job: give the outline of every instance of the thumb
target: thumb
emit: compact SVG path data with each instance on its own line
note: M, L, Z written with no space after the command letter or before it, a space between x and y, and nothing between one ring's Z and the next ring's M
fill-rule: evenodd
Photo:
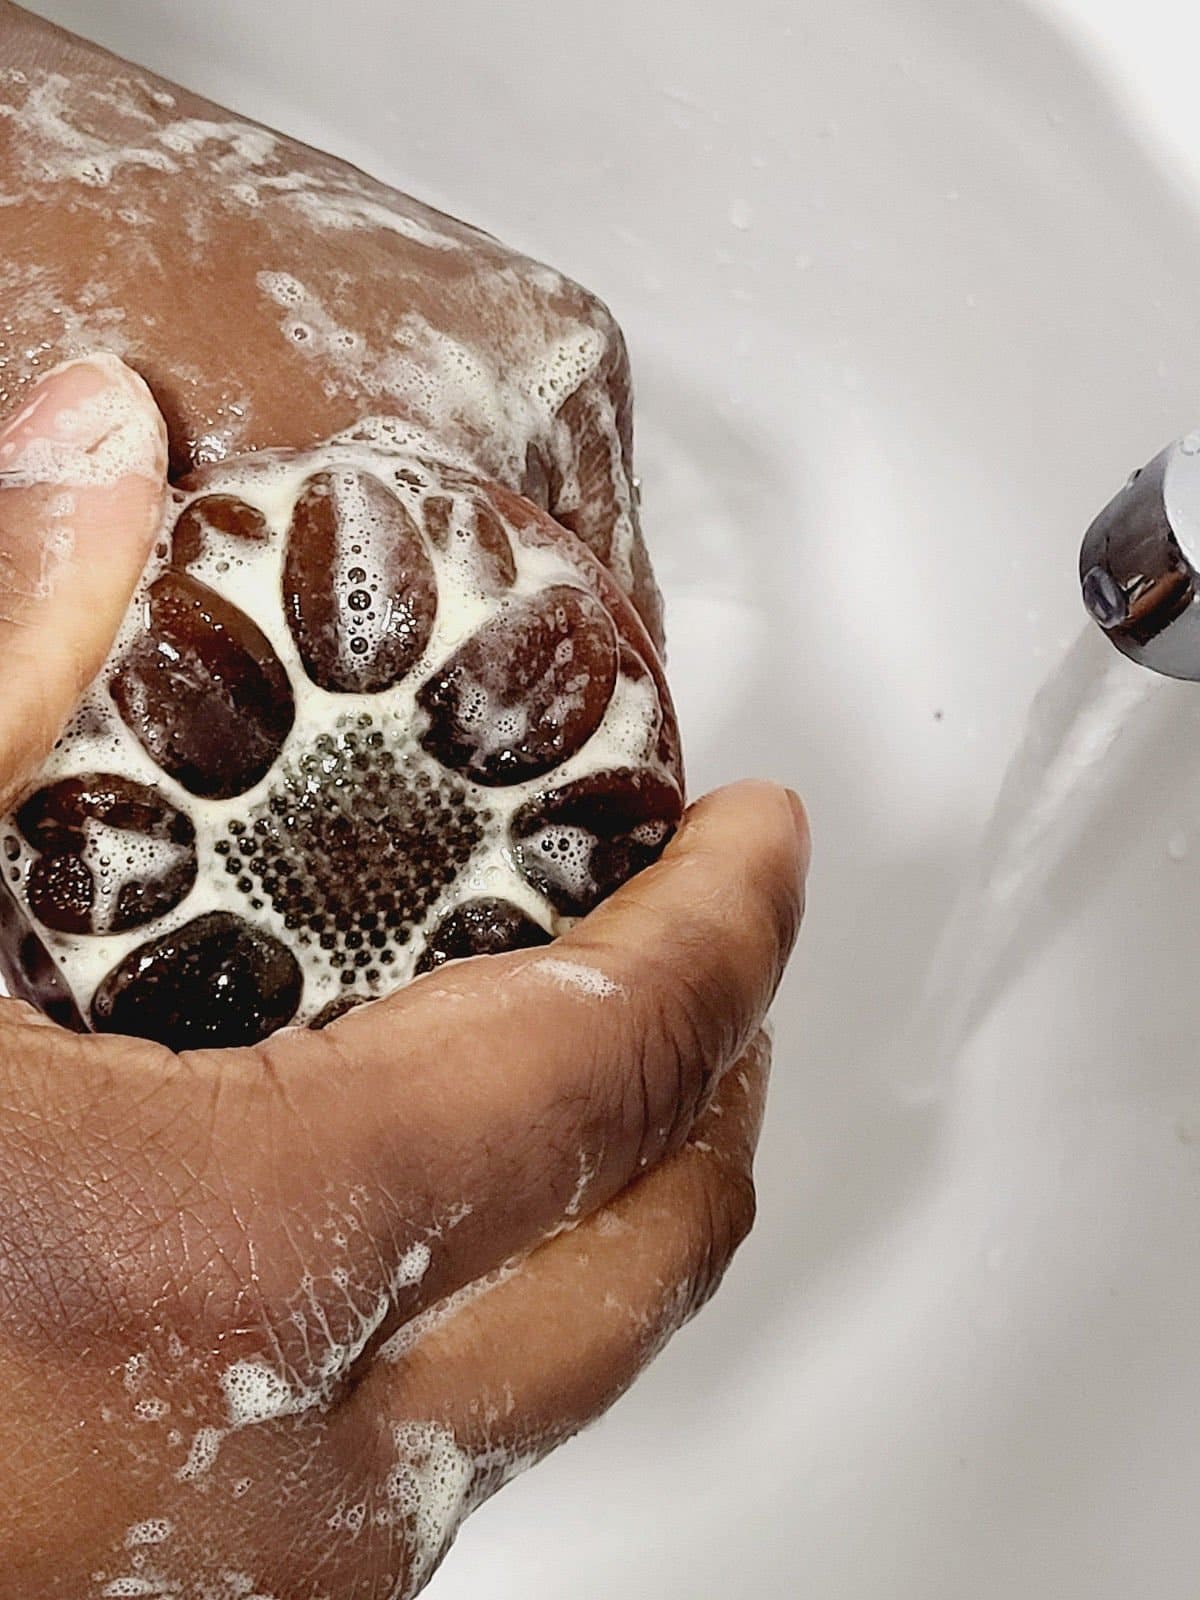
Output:
M161 515L166 483L167 443L164 422L145 383L116 357L100 354L59 365L25 395L23 406L0 432L0 811L8 808L21 785L52 747L81 692L103 664L154 539Z

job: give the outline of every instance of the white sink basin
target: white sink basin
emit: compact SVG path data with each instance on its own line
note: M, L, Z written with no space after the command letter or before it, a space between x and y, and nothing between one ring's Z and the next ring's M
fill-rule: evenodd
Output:
M38 8L222 100L337 151L569 270L605 294L628 330L640 389L640 453L649 535L669 602L673 668L696 790L751 771L791 780L809 796L818 844L807 943L780 1001L773 1109L761 1157L761 1223L715 1303L603 1425L502 1495L468 1526L433 1591L442 1600L725 1600L1130 1600L1195 1600L1200 1486L1200 1102L1196 970L1200 960L1200 686L1163 686L1143 748L1093 846L1049 886L1030 927L1039 945L930 1100L901 1096L894 1045L1036 687L1082 625L1074 566L1082 529L1130 469L1200 417L1200 230L1193 192L1110 88L1116 70L1022 5L860 0L840 4L526 0L524 5L222 0L59 0ZM1112 28L1156 8L1108 5ZM1186 53L1186 40L1162 36L1158 55Z

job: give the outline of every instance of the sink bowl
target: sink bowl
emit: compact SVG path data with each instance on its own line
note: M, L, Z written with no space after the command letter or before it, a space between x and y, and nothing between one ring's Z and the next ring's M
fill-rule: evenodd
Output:
M1196 421L1200 223L1190 182L1115 83L1075 5L952 7L935 0L853 0L839 7L529 0L520 14L477 0L421 8L282 0L269 11L229 0L48 0L36 8L223 101L340 153L566 269L603 293L627 329L635 365L647 532L667 598L671 664L695 790L750 772L792 781L810 800L817 843L807 938L778 1004L774 1103L760 1157L761 1221L717 1300L603 1424L503 1493L468 1525L432 1591L443 1600L697 1599L948 1600L1195 1598L1200 1162L1195 973L1200 944L1200 691L1182 684L1156 691L1102 823L1047 886L990 1010L920 1096L907 1090L928 1063L896 1059L902 1032L1035 692L1083 625L1075 560L1082 531L1130 470ZM1132 6L1107 5L1107 25L1138 25Z

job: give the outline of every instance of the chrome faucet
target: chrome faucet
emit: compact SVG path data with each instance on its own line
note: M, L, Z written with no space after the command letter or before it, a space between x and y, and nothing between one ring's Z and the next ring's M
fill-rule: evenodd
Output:
M1093 521L1084 538L1079 560L1084 606L1120 651L1151 670L1176 678L1200 680L1200 430L1176 441L1130 477L1125 486Z

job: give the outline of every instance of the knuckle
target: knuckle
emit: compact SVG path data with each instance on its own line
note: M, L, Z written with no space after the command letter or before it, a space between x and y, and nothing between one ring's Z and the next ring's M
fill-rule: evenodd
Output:
M757 1220L757 1190L751 1173L733 1171L726 1174L722 1187L724 1196L725 1211L728 1222L728 1256L732 1257L749 1236Z
M577 320L594 330L601 338L606 355L617 357L623 356L625 341L617 320L607 303L594 291L572 280L568 280L567 292L571 313Z

